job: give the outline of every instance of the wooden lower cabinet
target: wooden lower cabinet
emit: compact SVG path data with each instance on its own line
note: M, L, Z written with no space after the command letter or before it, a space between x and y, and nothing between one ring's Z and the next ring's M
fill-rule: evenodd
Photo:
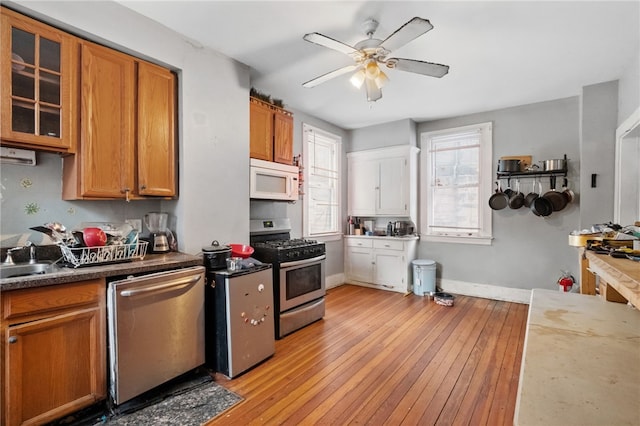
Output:
M2 396L2 424L8 426L27 424L43 424L89 406L105 398L107 394L106 373L106 334L105 279L96 279L77 283L30 289L9 291L2 294Z

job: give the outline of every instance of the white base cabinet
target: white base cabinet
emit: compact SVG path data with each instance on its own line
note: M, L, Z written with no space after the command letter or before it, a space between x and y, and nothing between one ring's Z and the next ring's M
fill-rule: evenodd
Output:
M416 257L417 237L398 238L394 237L350 236L345 236L345 279L347 283L365 286L404 293L412 291L412 277L411 262Z

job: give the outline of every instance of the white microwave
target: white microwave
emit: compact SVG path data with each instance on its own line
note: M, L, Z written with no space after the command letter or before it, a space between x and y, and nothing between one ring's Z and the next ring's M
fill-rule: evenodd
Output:
M250 158L250 198L255 199L283 200L288 201L294 201L298 199L298 185L299 167Z

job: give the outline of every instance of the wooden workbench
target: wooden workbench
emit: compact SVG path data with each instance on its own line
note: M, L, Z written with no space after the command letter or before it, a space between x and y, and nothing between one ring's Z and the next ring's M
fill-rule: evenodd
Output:
M626 304L604 303L596 297L574 293L563 293L556 291L534 289L532 293L524 347L514 421L514 425L640 425L640 311Z
M583 266L581 276L581 293L586 294L595 294L595 287L592 283L592 279L585 270L586 266L593 273L597 274L602 280L618 294L624 298L617 301L628 301L640 309L640 262L636 262L625 258L615 258L605 254L597 254L591 250L581 249L581 256L583 259Z

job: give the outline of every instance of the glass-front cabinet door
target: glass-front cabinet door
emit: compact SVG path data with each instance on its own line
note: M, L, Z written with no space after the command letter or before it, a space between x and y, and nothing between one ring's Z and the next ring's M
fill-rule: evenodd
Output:
M2 7L2 63L1 67L2 83L1 101L2 109L2 117L1 136L3 145L12 145L66 152L74 152L76 135L72 122L77 119L77 59L78 45L76 39L72 36Z

